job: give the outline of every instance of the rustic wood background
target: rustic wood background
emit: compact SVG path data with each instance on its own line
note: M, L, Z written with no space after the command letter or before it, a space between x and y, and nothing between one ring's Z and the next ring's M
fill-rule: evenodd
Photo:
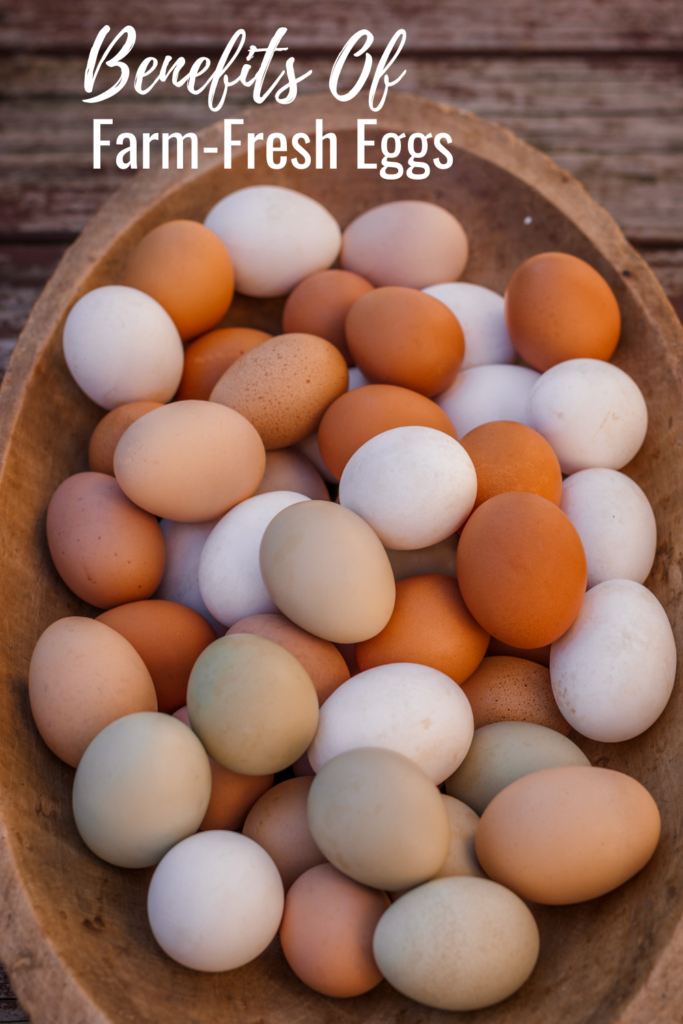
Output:
M372 30L379 52L397 28L407 29L408 43L395 67L408 69L399 89L458 106L508 127L573 173L614 217L654 270L678 313L683 312L683 0L377 0L371 5L352 0L254 0L241 4L231 0L65 0L0 0L0 172L0 374L34 302L65 249L101 204L130 174L116 169L110 156L101 171L92 170L91 118L112 117L117 131L187 131L202 128L248 100L246 91L236 91L220 114L211 114L203 96L194 97L167 84L141 98L129 87L102 105L82 104L85 59L97 32L106 23L116 31L132 23L139 34L131 65L148 55L208 56L215 60L234 31L244 27L249 43L264 46L280 25L289 28L285 40L301 68L314 70L301 91L325 91L332 62L345 40L360 27ZM0 973L0 1022L27 1022L6 978Z

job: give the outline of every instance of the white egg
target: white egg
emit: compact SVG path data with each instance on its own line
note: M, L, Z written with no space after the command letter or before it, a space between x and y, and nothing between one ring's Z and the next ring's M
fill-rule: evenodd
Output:
M390 549L407 550L430 546L452 535L463 523L473 507L477 489L476 473L469 455L455 439L438 430L422 426L406 426L388 430L370 439L354 453L343 471L339 488L340 503L360 515L375 531L384 545Z
M331 483L337 483L337 478L330 472L321 456L318 441L318 434L314 433L295 445L309 460L319 472L325 481ZM349 378L351 378L351 368L349 371Z
M204 222L226 245L233 264L236 290L246 295L258 297L270 297L286 295L304 278L317 271L328 268L335 260L341 248L341 230L335 218L317 201L299 192L279 186L259 185L238 190L227 195L211 209Z
M645 438L648 420L647 407L642 393L633 379L617 366L602 360L582 358L559 363L544 373L529 396L529 424L546 438L556 452L563 473L570 474L591 467L622 468L636 455Z
M465 282L448 282L427 287L422 290L445 304L457 318L463 331L465 340L465 353L460 372L475 366L512 363L516 355L506 327L503 296L483 286Z
M663 711L672 692L676 668L676 647L671 627L665 611L654 595L641 584L628 580L611 580L599 584L587 592L576 620L567 632L551 646L550 671L554 696L562 714L577 732L592 739L603 742L619 742L633 738L651 726Z
M219 520L218 518L206 522L188 523L162 519L159 524L164 538L166 557L164 574L154 597L182 604L196 611L205 617L215 631L223 632L223 625L210 612L202 599L198 576L200 556L207 538Z
M415 762L434 783L439 784L455 771L467 754L474 730L473 715L469 702L460 686L443 673L424 665L409 663L395 663L379 666L357 674L338 687L320 708L317 732L308 752L310 763L315 772L338 754L361 747L380 747L396 751Z
M108 410L129 402L144 400L166 403L173 397L179 385L184 365L183 345L175 324L164 308L152 297L136 289L119 285L109 285L91 290L77 301L69 313L64 327L63 346L67 366L79 386L95 403Z
M473 367L458 374L453 384L434 400L444 410L456 429L457 437L462 437L476 427L488 422L503 420L518 422L528 425L527 406L529 396L540 375L537 371L516 365L493 364Z
M198 576L201 595L211 614L227 627L242 619L255 614L272 613L278 611L264 584L259 565L259 551L264 532L274 517L285 508L310 499L302 494L286 491L272 491L249 498L237 505L222 517L210 534L201 553Z
M235 969L255 959L270 943L277 933L284 909L284 891L280 875L273 861L263 848L252 840L234 831L220 830L203 832L189 837L169 851L156 868L150 884L147 903L149 921L154 937L168 956L187 967L200 971L215 972Z
M563 481L561 508L574 525L581 539L586 556L588 572L587 588L611 579L628 579L643 584L652 568L656 552L657 528L653 510L645 494L637 484L623 473L608 468L591 468L577 472Z

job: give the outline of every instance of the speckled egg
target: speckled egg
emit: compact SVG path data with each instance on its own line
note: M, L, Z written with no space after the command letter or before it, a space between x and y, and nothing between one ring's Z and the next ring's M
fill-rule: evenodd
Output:
M572 728L559 711L552 690L549 670L545 665L520 657L494 655L485 657L479 666L462 686L473 710L475 729L498 721L523 721L535 723L568 735Z

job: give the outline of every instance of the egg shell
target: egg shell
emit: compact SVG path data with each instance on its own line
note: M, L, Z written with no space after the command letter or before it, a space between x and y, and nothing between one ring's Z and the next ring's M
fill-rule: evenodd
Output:
M276 515L291 505L309 500L306 496L287 491L275 491L246 499L230 510L215 526L205 543L199 562L199 585L202 598L212 614L227 627L246 616L278 611L270 596L262 579L259 563L259 550L265 530Z
M186 348L184 356L184 368L177 394L177 400L195 399L208 401L214 387L225 371L243 354L272 337L270 333L247 327L231 327L216 329L205 334L195 340Z
M314 778L308 797L308 817L312 835L320 850L334 866L353 879L373 888L395 890L411 887L433 876L443 864L447 856L450 840L448 817L439 791L414 761L393 750L374 748L359 748L340 754L324 765Z
M312 635L290 621L281 613L271 614L267 613L246 617L233 624L228 631L228 636L237 633L247 633L263 637L282 646L299 661L310 676L317 693L319 704L323 704L334 690L349 678L349 671L343 657L332 643Z
M370 384L345 393L335 400L328 408L322 418L318 433L320 452L328 468L336 479L340 478L349 459L363 444L378 434L397 427L418 425L440 430L455 439L455 431L447 415L431 400L410 389L387 384Z
M73 810L77 829L89 849L104 860L119 867L140 868L156 864L170 848L197 830L207 809L211 788L211 774L208 757L197 737L174 717L154 712L140 712L125 716L105 727L90 743L77 768L73 789Z
M619 742L633 738L648 729L664 710L672 691L676 670L676 645L666 612L655 596L643 586L630 580L610 580L594 587L586 594L573 626L551 647L550 672L555 699L564 717L582 735L604 742Z
M578 533L558 507L540 496L523 492L508 492L489 499L471 515L461 533L457 554L458 580L462 596L471 614L488 632L505 642L521 647L538 647L554 641L567 631L579 612L586 585L586 560Z
M57 488L48 506L46 522L48 546L56 569L63 581L79 597L101 610L131 601L149 598L157 588L164 570L165 556L163 537L156 519L128 499L113 476L89 472L70 476Z
M311 462L321 475L323 479L329 483L338 483L337 479L328 469L320 453L318 438L318 434L314 433L297 443L295 447Z
M243 834L257 842L272 858L281 875L285 891L289 890L294 881L305 872L316 865L324 863L325 859L313 840L308 823L307 803L312 777L289 778L270 789L252 807L244 823Z
M527 408L529 396L540 376L536 371L526 367L510 365L490 365L473 367L460 372L451 386L434 399L448 416L460 438L484 423L500 420L512 421L534 426L530 420Z
M551 645L545 645L538 648L522 648L507 644L491 636L487 653L488 656L501 656L521 658L535 662L546 667L549 667Z
M234 291L234 275L231 260L225 246L213 232L195 220L170 220L156 227L141 240L130 255L126 268L124 283L150 295L159 302L172 318L184 342L207 331L220 321L230 306Z
M462 763L471 744L474 726L470 705L460 688L446 675L423 664L394 663L362 671L341 685L321 707L317 731L308 752L309 762L316 772L337 755L361 747L375 747L396 751L413 760L436 785L440 784Z
M265 467L265 451L257 432L247 420L232 409L203 401L184 401L154 411L128 428L117 445L114 458L116 478L122 489L136 504L157 516L184 522L204 521L217 517L253 494L262 478Z
M471 458L477 475L477 495L474 508L495 495L509 491L524 491L539 495L560 506L562 495L562 475L558 459L549 443L540 434L523 424L511 421L494 421L477 427L461 438L460 442Z
M534 723L519 721L505 721L489 724L476 730L467 756L452 776L446 780L446 792L465 803L480 815L497 794L519 778L540 770L563 766L590 766L590 761L573 742L556 731Z
M255 495L276 491L294 491L314 500L329 500L329 494L323 478L306 456L295 447L269 450L266 454L266 466L264 474Z
M479 821L479 816L463 802L448 795L441 794L448 817L450 832L450 842L449 849L445 862L433 878L452 877L456 876L485 877L476 857L475 846L475 836ZM399 898L408 890L391 893L392 901Z
M28 691L32 714L40 735L54 754L75 768L89 744L103 728L119 718L140 711L157 711L157 699L150 673L131 644L111 628L89 618L74 616L56 620L42 633L34 649L28 671Z
M340 261L342 267L365 277L377 286L396 285L420 289L440 282L455 280L461 276L468 259L468 240L460 222L445 208L436 204L413 200L403 200L380 205L364 212L348 225L344 231Z
M210 972L232 970L252 961L268 946L277 933L284 905L284 894L278 871L265 851L246 837L235 832L211 831L190 837L177 845L163 858L153 875L148 892L147 907L150 926L156 940L168 956L191 969Z
M390 903L385 893L360 884L344 875L328 863L312 868L300 877L287 895L280 934L284 956L297 977L315 991L334 997L350 997L360 995L375 987L383 979L372 953L372 941L376 925Z
M562 716L555 701L548 668L536 662L519 657L503 656L487 656L463 685L463 690L469 701L473 711L475 730L498 721L532 722L566 735L571 731L571 727Z
M481 1009L506 999L521 987L533 971L539 952L539 932L533 916L522 900L502 886L483 878L451 877L431 881L398 899L381 919L374 936L373 949L378 966L388 981L403 994L425 1005L448 1011L467 1011Z
M218 518L201 523L179 523L163 518L159 524L164 540L166 559L163 577L155 594L156 598L177 602L195 610L207 620L217 634L225 628L211 615L202 599L198 581L198 567L202 549L208 536L218 521Z
M187 694L187 705L191 724L209 754L220 764L240 774L263 775L276 772L290 766L308 747L315 733L318 719L318 699L310 678L300 663L284 648L262 637L245 634L234 634L217 640L201 654L191 672Z
M353 363L346 341L345 328L346 315L355 301L374 287L371 283L362 277L347 270L331 269L316 272L297 285L287 298L282 315L282 324L284 333L301 332L325 338L339 349L349 365Z
M589 264L575 256L561 252L545 252L527 259L513 273L505 292L505 313L508 329L515 347L525 361L534 368L544 371L563 361L585 357L608 361L617 346L621 328L621 316L615 296L605 279Z
M310 334L283 334L264 342L241 357L222 376L211 393L211 402L235 409L254 425L268 450L293 445L315 432L327 407L348 388L348 375L346 363L340 352L329 342Z
M274 775L270 774L262 776L238 774L217 763L213 758L209 757L211 772L211 794L206 812L199 827L199 831L210 831L216 829L238 830L242 828L249 812L258 799L274 785ZM191 729L191 725L186 705L176 711L173 716Z
M457 319L444 304L424 293L409 287L382 287L366 293L353 304L346 317L346 338L352 357L365 376L376 382L406 387L428 397L439 394L453 382L463 361L464 351L464 335Z
M114 476L113 458L116 445L127 428L139 418L154 409L161 407L162 403L156 402L143 401L127 403L118 407L105 415L96 427L90 439L88 453L89 469L94 472L104 473Z
M171 713L185 705L187 684L192 666L201 652L217 638L214 630L200 614L181 604L157 599L130 603L105 611L97 619L124 637L137 651L150 673L157 696L159 712Z
M592 899L613 890L641 870L653 854L660 836L660 815L653 797L637 780L625 774L604 768L568 766L550 768L527 775L508 786L495 797L482 816L475 841L477 856L487 874L525 899L544 904L561 905Z
M419 576L427 574L440 574L457 577L456 559L458 535L455 533L441 541L423 548L408 550L403 550L386 549L392 568L396 582L415 576Z
M472 617L463 600L456 580L446 575L431 574L411 577L397 583L394 611L386 627L374 637L357 645L356 656L359 667L362 671L394 662L414 662L434 668L461 684L468 679L483 659L488 645L489 635Z
M246 295L258 297L270 297L288 294L302 280L317 271L327 268L335 261L341 246L341 230L333 216L317 201L297 191L273 185L260 185L237 190L224 197L210 210L203 223L222 240L230 254L234 269L236 290Z
M183 371L183 348L180 336L170 316L155 299L141 291L121 285L109 285L89 291L77 301L69 313L64 327L63 346L66 363L77 384L95 403L109 410L123 404L142 400L167 403L176 392Z
M603 468L592 468L580 471L567 478L562 487L561 507L579 533L586 555L588 571L588 588L611 579L628 579L644 584L653 566L657 544L657 527L653 510L643 490L626 475L615 470Z
M422 290L445 304L456 317L463 331L465 342L465 351L461 371L480 365L513 363L516 353L509 336L505 320L505 306L503 297L490 289L469 282L448 282L433 285Z
M386 431L372 438L359 448L347 463L340 481L339 496L341 504L355 512L368 522L387 548L408 550L432 545L452 535L463 523L473 507L477 489L477 477L469 455L455 439L440 431L420 426L406 426Z
M633 379L617 366L595 359L572 359L552 367L538 380L529 396L528 423L546 438L556 452L563 473L568 474L594 467L621 469L637 454L645 438L648 420L647 407L642 393Z
M395 585L390 563L378 537L366 522L350 510L331 502L310 501L291 506L278 514L266 529L261 545L260 564L264 582L277 607L292 621L314 635L338 643L356 643L378 633L390 619L395 601Z

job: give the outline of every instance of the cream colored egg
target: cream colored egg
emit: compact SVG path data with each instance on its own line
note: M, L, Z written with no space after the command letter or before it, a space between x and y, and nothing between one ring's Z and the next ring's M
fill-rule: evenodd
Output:
M163 535L166 554L164 574L154 597L186 605L205 617L215 631L219 631L223 624L213 617L202 599L198 578L199 561L204 544L218 520L214 519L205 522L189 523L181 523L166 519L162 519L159 524Z
M540 376L536 371L522 366L496 364L484 366L477 366L461 372L450 387L434 400L445 411L455 428L458 437L462 437L470 431L486 422L505 420L530 425L527 410L528 397Z
M465 803L447 794L441 794L448 816L451 836L448 854L443 865L434 877L438 878L458 876L485 877L476 856L475 845L475 837L480 817Z
M456 317L462 328L465 339L465 352L461 371L480 365L513 363L516 353L509 336L505 320L505 305L503 296L483 286L466 282L448 282L427 287L423 291L445 304Z

